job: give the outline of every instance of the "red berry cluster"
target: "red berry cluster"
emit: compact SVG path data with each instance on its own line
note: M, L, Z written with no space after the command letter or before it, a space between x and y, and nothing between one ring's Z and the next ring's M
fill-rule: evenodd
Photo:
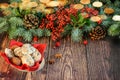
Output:
M94 15L94 16L98 15L99 12L93 8L86 7L82 9L81 12L84 13L88 13L90 15L87 17L90 17Z
M77 15L78 10L72 8L68 8L60 7L59 8L55 13L46 15L47 16L43 19L42 20L42 21L39 27L42 28L46 28L51 30L52 31L51 36L52 40L54 41L60 38L61 33L64 31L64 27L71 22L70 15L72 14L73 15Z

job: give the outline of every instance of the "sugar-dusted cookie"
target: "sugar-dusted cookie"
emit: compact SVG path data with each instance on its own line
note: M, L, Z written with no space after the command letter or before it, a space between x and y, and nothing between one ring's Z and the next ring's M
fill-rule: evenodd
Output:
M35 62L31 56L29 55L25 55L21 57L22 63L23 64L27 64L29 66L34 66Z
M6 56L10 58L14 57L13 51L11 49L7 48L6 47L5 52Z

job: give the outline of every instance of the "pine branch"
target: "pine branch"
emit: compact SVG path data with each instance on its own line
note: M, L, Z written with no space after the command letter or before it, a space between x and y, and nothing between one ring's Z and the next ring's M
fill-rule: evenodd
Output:
M9 26L7 22L7 19L5 18L0 18L0 33L7 31Z
M17 30L15 32L16 36L23 36L23 35L25 31L25 29L21 27L17 28Z
M0 33L4 32L8 30L8 27L3 27L5 28L0 29Z
M84 26L83 28L83 32L89 32L95 27L97 26L93 26L91 25L89 26Z
M89 22L86 22L89 24L84 25L82 29L83 32L90 32L93 28L97 26L97 23L93 22L89 20Z
M36 30L38 38L39 37L43 37L44 34L42 28L41 30L40 28Z
M50 30L46 29L45 28L43 33L45 37L49 37L51 34Z
M35 14L39 19L41 22L42 18L46 15L40 12L39 12Z
M111 25L110 21L104 20L101 25L106 26L104 27L109 27L110 23Z
M102 6L100 9L100 13L101 15L104 14L104 10Z
M24 31L24 32L23 36L22 36L25 41L31 42L33 37L31 32L28 30L29 31Z
M5 19L7 18L1 17L0 17L0 23L7 20Z
M9 32L9 38L12 39L16 38L17 37L15 33L16 32L16 28L12 29L10 29Z
M11 9L12 8L8 9L11 11L11 15L10 16L12 17L17 16L21 17L21 16L20 12L18 8L13 8Z
M68 26L67 24L64 28L64 32L62 32L61 36L63 37L67 37L65 36L70 35L73 28L70 24Z
M9 19L9 23L10 21L11 26L23 26L23 20L21 18L17 17L12 17Z
M120 34L120 23L115 23L111 25L108 30L108 34L111 36L119 36Z
M119 15L120 13L120 8L116 7L114 8L115 12L114 14L118 15L117 14Z
M37 29L30 29L30 32L34 35L32 36L37 36L38 32L37 34Z
M106 5L110 6L112 4L111 0L98 0L104 3L104 5Z
M71 39L75 42L83 41L82 40L83 34L82 30L81 30L78 28L74 28L71 33Z
M120 1L119 0L115 0L114 5L116 7L120 8Z
M113 25L113 22L110 16L109 18L108 18L105 20L103 20L101 25L107 27L109 27L112 23Z
M0 29L6 26L4 25L7 25L7 22L5 21L4 21L0 23Z
M46 29L42 30L44 29L37 28L39 29L30 29L30 30L34 36L42 37L45 36L47 37L51 35L51 34L50 30Z

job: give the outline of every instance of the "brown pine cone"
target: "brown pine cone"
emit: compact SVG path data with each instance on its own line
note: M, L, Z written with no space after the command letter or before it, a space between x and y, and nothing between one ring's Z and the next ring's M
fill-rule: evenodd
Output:
M29 15L25 15L24 18L24 24L27 29L29 29L37 27L39 23L39 20L35 15L31 14L27 14Z
M106 32L102 27L98 26L94 28L89 34L91 39L94 40L98 40L104 38L106 36Z

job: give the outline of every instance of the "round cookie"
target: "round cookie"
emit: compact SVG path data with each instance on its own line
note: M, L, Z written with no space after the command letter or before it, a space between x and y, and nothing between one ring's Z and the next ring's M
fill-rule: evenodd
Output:
M21 48L22 49L22 53L25 55L28 54L26 55L31 54L35 51L34 47L31 46L33 45L28 44L24 44Z
M21 56L22 64L27 64L29 66L34 66L35 62L31 56L29 55L24 55L22 58Z
M14 52L15 56L22 57L23 55L21 49L21 47L18 47L14 49Z
M11 60L12 63L19 66L19 64L20 66L22 62L20 58L16 57L12 57Z
M31 55L35 62L40 60L41 58L41 54L40 53L36 48L36 51Z
M5 52L6 56L10 58L14 57L13 51L11 49L7 48L6 47Z

